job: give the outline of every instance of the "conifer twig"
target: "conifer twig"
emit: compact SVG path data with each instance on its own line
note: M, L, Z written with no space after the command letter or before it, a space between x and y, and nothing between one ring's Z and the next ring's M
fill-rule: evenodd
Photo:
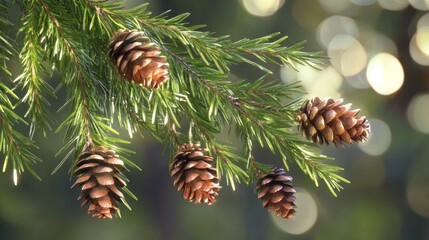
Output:
M84 148L85 149L92 144L91 132L89 126L89 120L90 116L88 108L87 98L86 94L84 90L84 80L80 64L75 52L69 41L63 35L62 37L64 42L75 65L77 73L77 78L78 78L81 90L81 94L84 114L84 121L86 142ZM57 19L53 15L50 11L44 0L38 0L41 4L56 28L59 33L64 35L64 32L59 23Z

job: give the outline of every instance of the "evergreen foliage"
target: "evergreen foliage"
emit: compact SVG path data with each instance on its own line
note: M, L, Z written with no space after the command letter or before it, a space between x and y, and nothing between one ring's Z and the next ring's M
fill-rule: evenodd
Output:
M185 21L189 14L170 17L165 13L152 17L145 4L126 10L120 4L103 1L77 0L17 0L0 2L0 69L10 75L6 65L12 52L18 51L22 66L22 74L15 78L12 89L7 86L8 79L0 79L0 133L1 151L5 156L3 171L10 169L7 162L12 161L12 168L20 173L27 170L35 175L31 165L40 160L31 152L36 146L31 139L35 131L47 132L51 130L52 115L49 108L49 99L54 99L58 88L66 88L67 100L59 111L72 110L56 131L64 132L65 145L57 154L64 156L58 167L68 159L76 160L78 155L90 145L103 146L113 149L120 154L132 154L124 145L128 142L112 126L116 122L132 136L137 133L143 136L149 135L174 151L185 142L199 141L216 156L216 168L234 189L236 183L254 183L257 173L267 171L270 167L254 159L254 143L269 149L281 159L286 170L290 163L296 163L317 185L321 179L334 195L341 189L340 182L348 182L336 173L343 169L329 164L330 158L319 154L315 145L298 134L296 118L302 103L302 99L295 99L296 93L301 94L298 83L286 85L273 80L272 73L268 67L273 64L290 66L305 65L317 68L323 58L319 53L309 53L302 50L304 42L287 47L284 42L288 37L282 37L277 33L254 39L231 40L230 36L220 36L201 30L202 26L190 26ZM107 55L109 39L118 29L137 29L144 32L151 41L157 44L168 59L170 78L161 88L154 90L141 87L123 80L116 72ZM230 82L230 67L238 64L248 64L261 70L262 78ZM19 34L21 41L13 45L8 37L10 26L7 16L11 4L19 4L21 14ZM233 129L241 141L242 147L219 141L219 134ZM12 126L17 123L29 125L29 137L15 131ZM12 109L18 104L25 104L27 108L26 116L18 116ZM54 72L60 75L61 82L48 81ZM132 161L122 158L128 166L139 168ZM17 89L22 89L24 95L18 97Z

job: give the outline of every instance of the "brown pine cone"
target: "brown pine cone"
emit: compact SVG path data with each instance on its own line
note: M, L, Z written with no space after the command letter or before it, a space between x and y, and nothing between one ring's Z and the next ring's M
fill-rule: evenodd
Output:
M300 129L303 135L312 142L321 144L326 143L328 146L330 142L341 145L345 142L351 145L354 141L359 142L364 142L368 137L370 130L370 126L365 116L357 117L360 109L350 110L351 104L339 105L343 102L342 98L335 100L328 98L321 100L317 97L313 98L313 99L305 101L301 109L301 113L297 116L297 120L300 124Z
M114 151L102 146L98 147L94 147L87 151L82 152L78 158L73 173L77 178L76 182L73 184L72 188L77 185L81 187L81 193L78 199L79 200L83 199L82 207L89 203L88 214L90 214L94 217L103 218L112 218L112 215L119 211L118 205L117 201L122 202L124 197L120 189L126 185L126 183L121 177L120 173L124 168L124 162L116 155Z
M216 200L216 196L218 196L218 191L222 188L219 184L220 180L217 176L217 170L212 165L213 161L213 157L205 155L204 154L208 149L201 149L199 144L186 144L181 147L180 151L176 153L174 160L170 165L170 169L173 180L173 185L177 187L178 191L183 190L183 197L191 202L200 203L206 203L211 206Z
M258 193L258 199L261 199L263 202L263 207L268 209L270 212L275 211L277 215L282 217L286 219L290 219L296 215L296 211L295 210L296 206L294 202L296 198L292 195L296 192L291 184L292 180L292 177L286 175L286 173L283 169L279 168L275 168L270 172L266 173L259 176L255 188Z
M131 81L144 87L154 88L158 88L169 79L167 57L159 55L161 54L160 49L150 42L148 37L144 36L143 32L135 30L121 29L112 37L108 46L109 48L108 54L111 60L116 67L119 74L129 81Z

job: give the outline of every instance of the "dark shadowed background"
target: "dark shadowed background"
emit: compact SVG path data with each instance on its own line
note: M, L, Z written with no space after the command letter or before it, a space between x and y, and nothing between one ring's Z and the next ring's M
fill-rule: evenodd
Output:
M0 239L62 239L66 240L85 239L190 239L247 239L340 240L429 239L429 109L429 0L219 0L213 1L191 0L164 0L152 1L130 0L125 2L128 8L149 1L151 11L155 14L171 9L171 16L190 11L189 24L207 24L207 29L220 35L231 35L233 40L258 37L276 32L289 36L287 44L291 45L306 39L305 51L322 51L330 58L321 71L298 66L299 73L285 67L271 66L277 80L286 82L300 80L309 97L320 96L342 97L369 118L372 128L372 135L366 144L341 148L321 148L324 153L336 158L334 163L345 168L342 175L351 181L335 199L322 183L318 188L292 163L289 174L293 176L297 191L298 217L288 221L272 216L263 209L251 186L239 185L235 192L223 182L223 188L217 202L212 206L189 204L173 188L168 169L169 151L149 137L143 139L136 135L130 147L137 153L132 158L142 168L141 172L134 170L127 174L131 181L129 187L140 200L136 201L129 199L132 211L122 207L122 218L103 220L90 218L77 200L79 189L69 189L72 183L68 174L69 161L53 176L51 172L62 158L53 156L63 145L62 133L36 137L39 146L38 155L45 161L35 167L43 179L40 183L26 173L15 188L10 174L0 174ZM232 68L235 75L252 80L261 77L263 72L240 65ZM261 162L281 164L279 157L260 151L256 156ZM19 59L9 65L16 77L19 72ZM60 99L51 106L54 114L64 99ZM60 111L58 119L66 118L67 111ZM16 8L11 17L16 20L20 15Z

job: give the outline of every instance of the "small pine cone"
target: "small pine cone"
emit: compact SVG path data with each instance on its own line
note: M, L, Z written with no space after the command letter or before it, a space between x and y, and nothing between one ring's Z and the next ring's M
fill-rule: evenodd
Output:
M271 172L263 174L259 176L255 188L258 193L258 199L262 199L264 208L268 207L268 211L275 211L277 215L282 217L286 219L290 219L296 215L296 211L295 210L296 206L294 202L296 198L292 195L296 192L291 184L292 177L286 175L285 171L280 168L274 168Z
M119 189L126 186L126 182L121 178L120 172L124 169L124 162L116 155L114 151L102 146L91 148L90 150L82 152L79 156L73 172L73 174L78 177L72 188L77 185L81 187L81 192L78 200L83 199L82 207L89 203L88 214L90 214L94 217L103 218L112 218L112 215L119 212L118 203L123 201L124 196Z
M312 142L320 144L326 143L328 146L330 142L341 145L345 142L351 144L355 141L364 142L368 137L370 130L370 126L365 116L357 117L360 109L350 110L351 104L339 105L343 102L342 98L335 100L328 98L321 100L317 97L314 98L306 101L301 108L301 113L297 116L297 120L300 124L300 129L303 135Z
M216 200L216 196L218 196L218 191L222 188L219 184L220 180L217 176L217 170L212 165L213 157L205 155L204 154L208 149L201 149L199 144L184 144L176 154L173 161L170 166L171 175L173 179L173 185L177 187L178 191L183 190L183 197L191 202L200 203L206 203L211 206Z
M161 52L159 48L155 46L155 44L150 42L148 37L144 36L143 32L135 30L121 29L112 37L108 46L109 48L108 54L111 60L116 67L119 74L129 81L131 81L144 87L154 88L158 88L169 79L168 72L169 67L165 56L160 56Z

